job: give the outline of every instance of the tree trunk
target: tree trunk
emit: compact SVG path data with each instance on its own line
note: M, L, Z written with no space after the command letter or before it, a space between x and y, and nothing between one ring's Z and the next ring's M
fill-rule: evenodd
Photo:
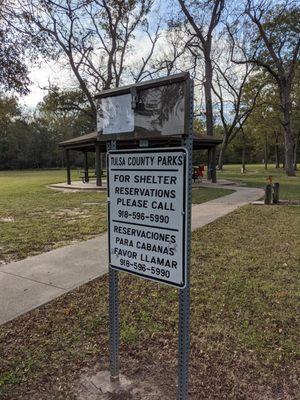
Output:
M264 154L264 160L265 170L269 169L268 168L268 138L266 133L265 138Z
M210 57L211 47L211 43L206 43L206 46L204 50L205 62L205 80L204 84L205 98L206 120L206 132L208 136L213 136L213 120L212 97L212 63ZM211 151L208 154L208 179L212 179L212 166Z
M278 132L275 132L275 161L276 163L275 168L280 168L280 161L279 148L279 144L278 140L279 136Z
M211 44L209 43L208 42L204 53L205 59L205 80L204 84L205 94L206 116L206 127L207 135L213 136L214 132L213 114L212 99L212 81L213 69L211 60L210 56L210 52Z
M95 163L96 181L96 186L102 186L101 171L101 157L100 148L100 144L98 141L95 145Z
M275 167L276 169L280 168L280 164L279 153L278 145L276 145L275 152Z
M228 143L228 141L225 133L224 132L223 140L220 151L218 161L218 168L219 170L223 170L224 158L225 153Z
M84 156L84 179L87 184L89 181L89 168L88 159L88 155L87 151L85 151L83 152Z
M294 161L294 142L291 131L290 126L286 126L285 129L285 169L287 176L295 176Z
M294 161L294 146L295 142L291 127L291 110L290 93L290 89L286 83L287 82L282 82L280 86L280 93L281 103L283 115L282 125L284 129L285 149L285 171L288 176L295 176Z
M296 171L298 170L297 161L297 153L299 140L300 136L300 132L299 131L298 135L295 140L294 151L294 170Z
M67 184L70 185L71 185L71 176L70 159L70 151L71 150L67 149L65 151L66 160L67 172Z
M242 132L243 140L242 157L242 173L245 173L246 169L245 159L246 157L246 143L245 134L243 130Z

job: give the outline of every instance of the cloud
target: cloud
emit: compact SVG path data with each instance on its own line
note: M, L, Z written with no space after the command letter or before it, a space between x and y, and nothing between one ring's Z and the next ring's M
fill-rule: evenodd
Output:
M47 94L47 90L45 88L49 87L49 83L65 88L73 85L73 81L71 73L68 67L60 65L58 62L51 61L47 61L43 60L38 63L38 65L33 65L29 66L30 73L29 77L32 83L29 88L30 90L29 94L20 98L20 103L30 108L34 108L43 98Z

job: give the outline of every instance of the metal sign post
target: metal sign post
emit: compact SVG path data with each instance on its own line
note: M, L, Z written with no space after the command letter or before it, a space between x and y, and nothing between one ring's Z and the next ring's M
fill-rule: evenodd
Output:
M124 271L178 288L179 298L178 369L178 400L188 400L188 366L190 343L190 259L192 186L193 110L193 88L188 74L180 74L175 76L139 84L134 87L124 87L105 92L99 95L98 104L98 134L107 136L108 193L109 233L109 306L110 328L110 372L112 380L119 380L119 319L118 270ZM118 118L119 113L127 120L122 121ZM170 137L176 144L169 145ZM120 150L116 150L117 139Z
M109 303L110 333L109 337L110 357L110 370L111 380L117 381L119 378L119 304L118 281L118 271L109 268ZM107 143L107 150L116 150L116 141L112 141ZM108 204L108 208L110 208L110 204Z
M193 83L191 80L190 85L189 108L188 117L189 121L188 136L182 140L182 146L185 147L188 155L187 164L188 177L187 184L187 211L188 215L186 216L187 226L187 255L186 264L187 274L186 278L187 280L185 288L179 290L179 303L178 356L178 400L188 400L188 373L190 344L190 267L191 245L191 225L192 203L192 161L193 141L192 137L193 127L194 105L194 90Z
M179 290L179 312L178 347L178 400L188 400L188 369L190 345L190 264L191 242L191 215L192 193L192 138L189 137L183 141L182 145L186 147L188 156L188 187L187 194L188 192L187 221L187 263L186 267L187 271L186 282L186 287Z

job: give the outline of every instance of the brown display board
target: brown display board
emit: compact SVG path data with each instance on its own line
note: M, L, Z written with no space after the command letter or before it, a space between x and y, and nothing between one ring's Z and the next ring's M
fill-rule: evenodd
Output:
M99 136L104 136L108 139L117 139L115 140L142 138L146 139L155 137L179 135L184 135L188 130L188 115L190 82L188 73L182 73L165 78L143 82L138 84L105 91L96 97L97 101L97 131Z

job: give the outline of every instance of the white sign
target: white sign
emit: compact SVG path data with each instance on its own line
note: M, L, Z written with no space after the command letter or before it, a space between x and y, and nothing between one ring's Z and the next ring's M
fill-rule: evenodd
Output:
M186 196L188 180L186 163L187 155L185 148L162 149L147 149L112 151L108 152L109 183L108 187L109 203L109 245L110 267L138 275L145 278L169 284L181 288L185 287L186 281L186 234L187 200Z
M97 130L102 132L103 134L128 133L134 131L134 112L132 108L131 101L131 94L127 94L123 95L115 96L111 97L103 98L98 102L99 108L97 114Z

